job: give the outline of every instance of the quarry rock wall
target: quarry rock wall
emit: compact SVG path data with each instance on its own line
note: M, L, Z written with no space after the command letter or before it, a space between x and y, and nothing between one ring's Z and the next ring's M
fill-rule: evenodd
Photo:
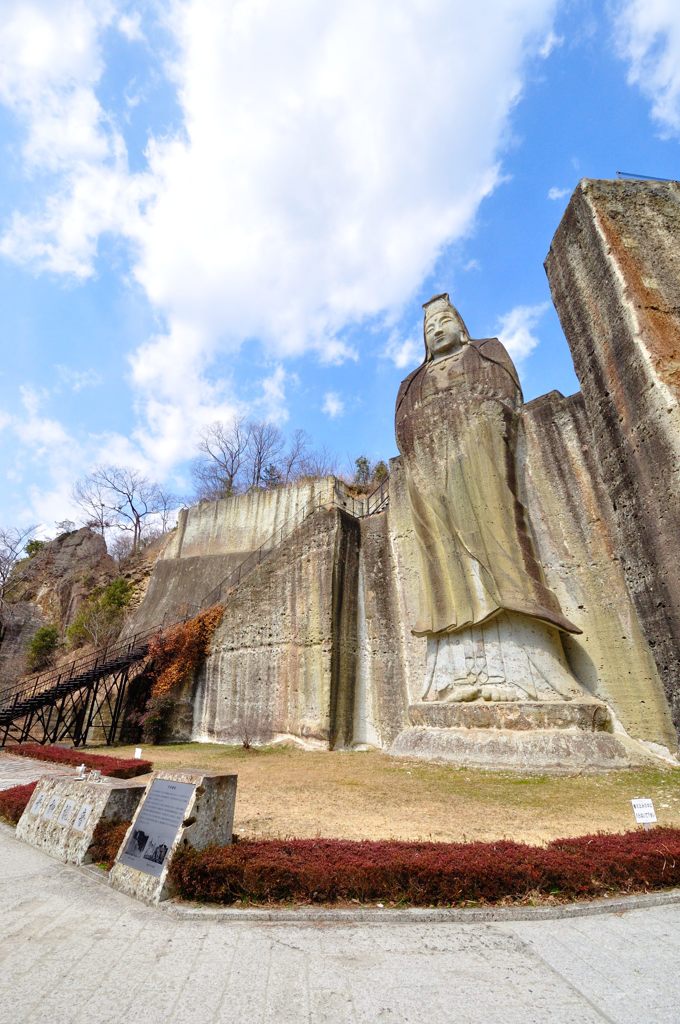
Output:
M582 394L565 397L554 391L527 404L523 409L522 472L522 498L529 511L535 546L549 587L555 593L566 616L584 631L579 635L563 635L562 640L572 671L590 694L605 701L627 733L637 739L671 749L676 745L674 730L658 671L639 623L616 546L616 529L610 500L600 474Z
M197 612L205 598L253 552L307 506L332 500L334 477L326 478L269 490L258 490L212 502L204 501L193 507L181 510L176 528L161 552L150 579L145 600L128 622L126 634L172 622Z
M400 616L400 601L401 593L392 543L391 523L393 519L387 511L361 520L358 584L355 692L354 717L351 741L353 746L387 748L407 723L408 698L405 653L409 635Z
M527 508L529 527L546 583L581 634L562 637L570 667L587 692L611 708L614 728L660 752L677 749L676 727L680 724L680 575L676 564L680 531L680 244L680 186L585 182L575 191L546 262L553 292L583 391L566 398L554 391L523 406L517 454L519 498ZM288 738L312 746L388 748L411 725L409 707L423 700L426 640L411 633L419 608L420 564L401 457L390 462L389 510L366 516L368 506L331 477L202 504L181 512L177 528L159 553L144 600L128 624L129 633L190 614L249 555L279 530L283 541L229 593L208 661L179 696L173 720L174 738L261 743ZM312 504L318 509L298 526L299 512Z
M303 524L289 539L245 578L225 606L224 618L213 639L212 651L197 680L194 695L193 738L229 742L268 742L282 738L296 738L309 745L346 744L353 717L356 583L358 556L358 526L341 512L320 510Z
M576 189L554 238L546 263L554 303L570 346L581 387L596 460L610 501L615 533L615 549L623 564L627 586L671 706L676 728L680 730L680 578L677 556L680 516L680 183L584 180Z

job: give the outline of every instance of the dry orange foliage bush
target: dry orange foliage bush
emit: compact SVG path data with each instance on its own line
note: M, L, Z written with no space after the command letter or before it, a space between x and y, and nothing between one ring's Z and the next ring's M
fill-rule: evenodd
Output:
M217 604L187 621L168 628L153 638L149 646L149 653L153 666L154 681L151 695L153 699L165 697L190 678L209 651L210 644L215 630L222 620L224 610L222 606Z

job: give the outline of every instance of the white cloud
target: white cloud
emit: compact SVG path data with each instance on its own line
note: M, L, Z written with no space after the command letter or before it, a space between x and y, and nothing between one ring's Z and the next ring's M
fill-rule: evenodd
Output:
M538 51L540 58L547 59L553 51L563 45L565 37L556 35L552 29L550 29Z
M570 194L572 190L568 187L562 188L556 186L552 186L549 190L547 195L548 199L555 201L563 198Z
M35 194L44 200L28 211L15 211L0 240L0 253L16 262L82 279L92 276L98 241L103 232L132 233L142 202L148 197L151 182L145 175L129 176L125 144L111 117L102 107L95 92L105 68L99 39L115 15L114 0L4 0L0 36L0 102L10 110L23 130L21 153L26 173L32 178Z
M325 392L322 409L325 414L332 419L338 418L344 414L345 408L344 402L336 392Z
M383 356L391 360L395 366L400 369L416 365L422 361L424 354L424 341L422 335L422 328L415 327L410 335L404 339L398 331L392 332L383 351Z
M125 14L120 17L117 22L117 29L131 42L140 42L144 41L145 37L141 27L141 14L137 11L129 14Z
M77 393L87 388L99 386L102 382L102 378L100 374L93 369L79 370L63 365L57 365L56 368L59 380L67 387L75 393Z
M660 125L666 135L680 134L680 7L676 0L627 0L617 14L615 29L619 54L629 63L628 82L639 87L643 94L652 101L652 116Z
M7 258L83 279L93 274L100 235L112 231L130 242L134 275L159 315L160 330L133 354L130 365L140 424L132 439L162 472L191 452L196 427L235 412L226 384L209 382L215 355L236 350L247 339L258 338L274 361L312 351L330 365L359 357L344 332L367 320L384 315L395 318L433 268L445 245L469 233L480 202L501 180L500 163L510 113L520 94L525 60L547 48L555 0L490 0L482 9L462 0L377 0L324 4L314 0L225 4L216 0L176 0L168 6L167 27L177 47L167 71L176 87L182 125L178 133L149 140L146 171L131 174L123 139L110 112L102 108L97 91L104 69L102 34L113 25L132 39L142 24L113 0L10 0L0 57L7 60L0 81L0 98L25 125L23 157L30 172L50 175L36 191L38 206L16 212L0 244ZM416 356L416 341L405 339L391 357L401 366Z
M295 382L298 378L293 374L288 374L281 365L278 365L270 376L264 378L261 383L262 389L262 395L254 404L257 414L264 417L265 421L281 424L285 423L289 418L285 387L287 382Z
M514 360L520 362L529 356L539 343L539 339L534 332L537 325L549 307L549 302L528 306L521 305L515 307L499 318L498 327L498 336Z
M472 258L465 263L462 268L464 272L476 271L481 269L481 265L478 259Z

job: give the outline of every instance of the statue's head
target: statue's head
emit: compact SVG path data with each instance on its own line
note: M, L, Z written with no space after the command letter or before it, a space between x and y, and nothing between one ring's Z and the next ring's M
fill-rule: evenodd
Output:
M469 342L469 335L463 320L458 312L451 303L447 293L435 296L422 306L425 310L424 323L424 334L426 350L425 361L435 360L452 354L458 349Z

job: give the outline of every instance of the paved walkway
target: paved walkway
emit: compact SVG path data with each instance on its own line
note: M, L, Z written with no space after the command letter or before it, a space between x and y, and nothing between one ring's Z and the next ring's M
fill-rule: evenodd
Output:
M452 1024L602 1024L678 1024L680 1017L680 904L563 920L511 921L487 923L380 921L273 923L231 918L197 919L141 905L109 889L85 870L68 867L17 841L8 829L0 827L0 1024L119 1024L130 1021L158 1024L346 1022L353 1024Z
M22 757L14 757L0 752L0 790L4 790L15 786L22 785L38 780L42 775L56 775L75 774L77 769L71 766Z

